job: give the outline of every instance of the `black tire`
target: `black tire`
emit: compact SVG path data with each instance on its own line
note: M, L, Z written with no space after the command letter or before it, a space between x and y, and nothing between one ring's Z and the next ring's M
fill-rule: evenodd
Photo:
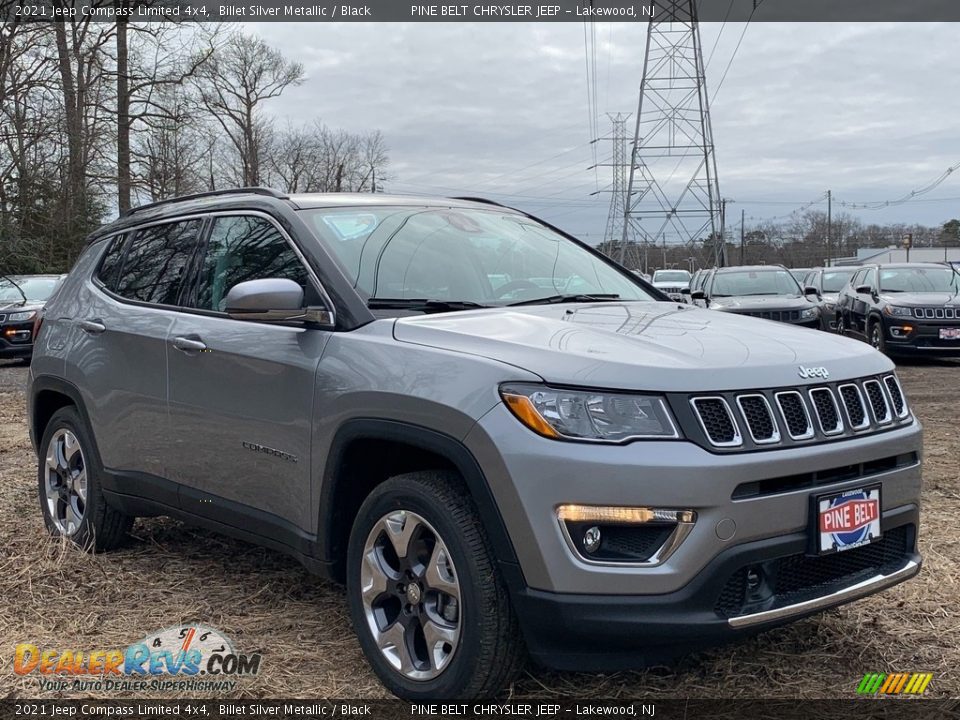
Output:
M843 313L838 313L836 317L836 333L842 336L846 336L846 328Z
M81 548L88 551L107 551L120 547L132 525L134 518L108 505L101 490L102 467L89 431L74 407L69 406L60 409L54 414L45 428L39 448L38 479L39 500L46 528L54 536L65 537ZM48 481L52 476L60 486L67 483L63 476L48 466L48 459L56 456L52 443L55 437L67 437L62 433L70 433L79 443L79 457L74 450L73 459L67 463L75 474L80 467L85 473L85 489L83 502L73 506L73 518L79 516L79 522L70 522L63 516L68 501L61 499L53 501L53 509L48 494Z
M868 330L868 342L876 349L882 353L887 354L887 346L884 334L882 320L874 319L869 323Z
M456 474L437 470L396 475L375 488L360 507L350 535L347 559L347 594L352 622L366 658L386 688L396 696L411 701L430 699L464 699L495 696L512 680L521 668L526 655L517 620L474 505ZM458 643L438 675L428 679L412 679L391 665L377 644L364 603L361 576L368 539L378 535L372 531L388 516L402 510L420 517L427 532L433 531L448 551L459 587ZM392 623L384 619L384 629L400 623L399 618ZM423 610L418 601L416 613ZM404 613L411 605L404 605Z

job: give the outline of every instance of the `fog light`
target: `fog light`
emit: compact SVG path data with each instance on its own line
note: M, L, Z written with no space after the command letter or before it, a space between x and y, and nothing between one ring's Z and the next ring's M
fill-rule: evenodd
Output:
M596 526L592 526L585 531L583 538L583 546L586 551L590 553L594 552L599 548L601 540L601 530Z

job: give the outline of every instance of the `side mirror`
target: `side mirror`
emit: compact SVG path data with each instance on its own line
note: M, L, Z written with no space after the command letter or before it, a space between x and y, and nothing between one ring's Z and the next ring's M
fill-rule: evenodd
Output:
M872 294L873 291L871 285L860 285L855 288L856 293L861 294Z
M226 312L232 319L265 322L304 321L332 328L334 324L334 317L332 312L323 308L314 308L304 307L304 293L302 287L292 280L281 278L268 278L241 282L231 288L226 295Z
M813 295L819 297L819 292L816 287L812 286L806 286L804 289L804 295L807 296Z
M706 298L705 294L703 290L697 290L691 291L688 289L687 291L690 295L691 299L696 300L705 300Z

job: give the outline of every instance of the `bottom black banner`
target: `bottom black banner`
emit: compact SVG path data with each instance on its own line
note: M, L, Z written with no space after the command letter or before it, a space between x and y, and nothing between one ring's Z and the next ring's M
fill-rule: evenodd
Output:
M876 718L960 718L960 701L910 698L864 699L853 700L746 700L566 701L487 701L410 703L398 700L116 700L0 700L0 718L47 720L58 718L156 718L196 720L298 718L305 720L372 718L378 720L438 718L533 718L537 720L608 718L661 718L665 720L710 719L751 720L763 718L810 720Z

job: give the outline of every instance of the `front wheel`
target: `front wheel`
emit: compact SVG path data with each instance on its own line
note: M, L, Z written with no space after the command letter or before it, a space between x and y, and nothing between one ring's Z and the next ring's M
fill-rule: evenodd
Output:
M838 313L836 320L836 333L842 336L846 336L846 329L844 317L842 313Z
M882 322L878 320L874 320L870 326L870 331L869 335L870 343L875 349L883 353L886 353L886 343L884 335Z
M462 491L458 476L443 472L417 472L392 477L376 488L361 506L351 532L347 560L347 590L352 622L365 655L384 685L396 696L410 700L481 697L495 695L519 671L524 652L516 619L471 498Z

